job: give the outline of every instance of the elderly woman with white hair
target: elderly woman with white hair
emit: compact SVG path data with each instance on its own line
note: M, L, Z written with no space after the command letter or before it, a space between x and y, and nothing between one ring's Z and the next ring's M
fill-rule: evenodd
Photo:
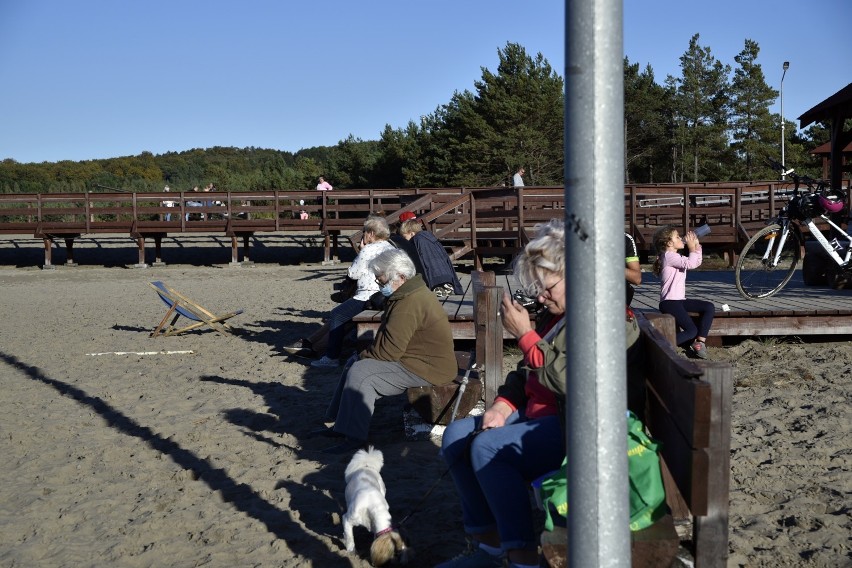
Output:
M446 313L434 294L427 287L421 276L415 273L414 264L403 250L393 249L381 253L371 262L370 267L383 295L387 297L381 324L370 347L357 355L357 359L343 372L325 417L327 421L334 421L333 428L322 429L313 433L331 437L346 438L341 443L326 449L325 453L346 453L363 446L368 439L369 427L376 401L379 397L397 395L412 387L449 384L456 376L458 370L451 329Z
M517 338L523 357L516 370L509 373L492 406L481 416L455 421L447 427L442 440L442 454L450 469L462 506L462 523L473 545L459 556L435 568L502 567L504 557L513 568L538 567L537 542L529 496L529 481L560 467L565 455L565 440L560 418L563 414L566 377L565 280L564 222L555 218L546 224L537 226L537 237L528 243L516 262L514 272L528 295L536 297L546 308L547 313L533 330L528 312L505 293L502 305L504 327Z

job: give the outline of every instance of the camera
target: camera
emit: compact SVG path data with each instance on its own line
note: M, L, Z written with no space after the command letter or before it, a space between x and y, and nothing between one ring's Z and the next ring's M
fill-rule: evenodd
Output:
M534 314L538 312L543 308L543 304L539 303L535 298L526 294L518 288L512 296L514 300L526 309L529 313Z

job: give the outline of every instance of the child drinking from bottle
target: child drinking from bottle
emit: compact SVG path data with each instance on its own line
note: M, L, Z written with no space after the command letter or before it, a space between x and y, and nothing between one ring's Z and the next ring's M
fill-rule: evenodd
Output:
M668 226L657 230L654 235L654 244L657 255L652 271L661 279L661 285L659 309L663 313L672 315L679 330L676 335L676 342L680 347L689 344L688 349L696 358L707 359L707 350L705 342L714 318L714 305L710 302L686 298L685 293L686 274L687 270L696 268L702 264L702 249L696 234L690 230L683 239L674 227ZM696 312L701 316L697 327L688 312ZM686 246L690 253L686 257L678 252Z

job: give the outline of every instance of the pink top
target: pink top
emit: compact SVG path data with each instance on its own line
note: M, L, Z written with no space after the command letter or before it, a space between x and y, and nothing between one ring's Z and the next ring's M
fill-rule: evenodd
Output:
M686 271L700 266L702 262L702 250L700 245L686 257L675 251L669 251L665 252L661 262L662 266L660 274L661 284L660 297L660 301L671 300L685 300L685 293Z
M331 185L326 181L322 181L316 186L316 190L321 191L330 191L333 189Z

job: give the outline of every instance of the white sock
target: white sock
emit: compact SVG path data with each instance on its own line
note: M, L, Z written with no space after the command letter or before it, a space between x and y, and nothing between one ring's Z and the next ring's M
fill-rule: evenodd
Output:
M496 557L502 555L502 549L498 547L494 547L480 542L478 544L479 548L483 550L489 554Z
M536 564L532 565L528 564L510 563L511 568L539 568L539 564Z

